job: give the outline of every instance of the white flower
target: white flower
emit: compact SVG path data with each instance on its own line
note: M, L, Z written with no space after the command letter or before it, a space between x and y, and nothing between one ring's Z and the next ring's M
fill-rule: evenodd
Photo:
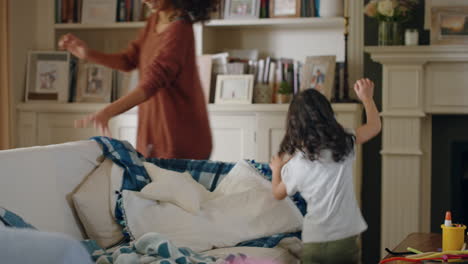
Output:
M380 14L389 17L393 17L394 13L394 9L392 0L381 0L383 1L379 1L378 4L377 9Z

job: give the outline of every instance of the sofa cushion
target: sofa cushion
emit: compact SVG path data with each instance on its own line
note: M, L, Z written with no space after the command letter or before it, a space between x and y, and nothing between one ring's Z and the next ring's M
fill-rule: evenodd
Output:
M96 241L101 247L106 248L115 244L123 239L122 228L116 222L111 212L110 193L110 183L111 171L115 171L114 164L110 159L105 159L102 163L85 178L72 195L72 199L78 216L83 226L88 237ZM119 173L123 173L122 168Z
M172 203L180 207L190 213L195 214L199 211L201 202L209 198L211 193L204 187L193 179L191 175L187 172L179 172L163 169L151 163L143 162L144 166L152 180L152 182L144 187L139 194L141 196L146 199L157 201L168 202ZM178 193L178 195L174 195L174 193Z

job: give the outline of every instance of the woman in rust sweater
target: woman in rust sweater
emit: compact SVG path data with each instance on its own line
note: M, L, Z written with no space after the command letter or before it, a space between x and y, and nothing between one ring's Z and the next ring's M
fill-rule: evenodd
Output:
M125 51L115 54L106 54L88 48L85 42L70 34L64 35L59 42L59 47L68 51L80 58L112 68L123 71L128 71L138 68L140 75L138 86L133 91L99 111L83 119L75 122L75 127L84 127L91 123L100 130L103 135L111 136L107 123L111 118L128 110L138 105L138 123L137 150L148 157L191 159L209 159L212 147L211 135L206 106L196 66L195 46L192 23L208 20L210 12L215 9L216 0L143 0L155 12L148 20L145 27Z

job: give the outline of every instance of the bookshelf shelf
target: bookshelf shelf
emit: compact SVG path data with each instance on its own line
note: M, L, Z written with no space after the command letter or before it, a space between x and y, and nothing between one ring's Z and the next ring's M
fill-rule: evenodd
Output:
M222 20L224 19L212 20L204 25L211 28L216 27L279 27L324 28L331 28L344 29L345 21L343 17L334 17L332 18L274 18L260 19L238 20ZM144 26L146 22L115 22L117 23L103 24L93 24L71 23L54 24L55 29L79 30L86 29L123 29L140 28Z
M73 23L69 23L55 24L55 29L65 29L70 30L77 29L75 30L88 29L123 29L140 28L144 27L145 23L146 22L115 22L117 23L103 24L93 24Z
M344 28L345 24L345 20L341 17L325 18L319 18L316 17L312 18L272 18L260 19L238 20L212 20L205 25L208 27L270 27L268 26L277 27L302 27L331 28Z

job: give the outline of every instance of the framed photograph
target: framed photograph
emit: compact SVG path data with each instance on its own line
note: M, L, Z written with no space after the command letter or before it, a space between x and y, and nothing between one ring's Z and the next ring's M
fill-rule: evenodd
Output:
M210 90L211 86L212 70L212 56L210 55L202 55L197 57L197 64L200 81L204 92L205 99L207 103L210 103Z
M70 65L70 54L67 52L43 51L30 51L28 56L27 75L25 97L25 101L34 100L39 100L63 102L68 102L69 91Z
M254 75L217 75L215 104L252 104L253 91Z
M270 3L270 17L274 18L287 17L300 17L301 11L301 0L271 0Z
M139 72L138 70L134 70L130 72L126 72L116 71L116 75L115 73L116 78L117 79L113 80L116 84L116 100L126 95L131 91L137 87L139 80Z
M224 19L258 19L260 12L260 0L225 0L224 14Z
M103 103L110 102L111 97L112 83L113 70L109 68L99 65L82 61L81 60L78 66L78 71L76 93L75 102L101 102Z
M83 0L82 5L82 15L81 19L82 23L91 24L104 24L115 23L116 21L117 0Z
M434 7L431 9L432 13L431 34L431 45L464 45L468 44L468 7Z
M335 78L336 56L316 56L314 57L307 57L305 63L303 67L302 75L301 90L310 89L316 89L326 96L330 101L333 94L333 90Z

